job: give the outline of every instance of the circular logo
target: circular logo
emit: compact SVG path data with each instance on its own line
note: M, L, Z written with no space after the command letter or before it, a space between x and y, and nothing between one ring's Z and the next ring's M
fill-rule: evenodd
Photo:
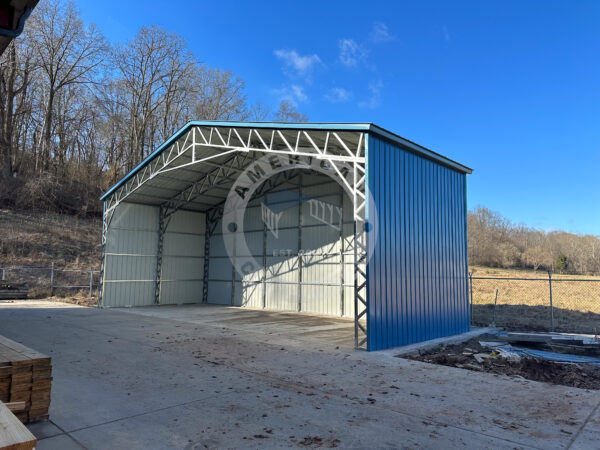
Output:
M352 202L355 196L351 188L355 176L353 163L335 162L310 156L272 153L254 161L238 176L230 190L223 208L222 227L223 240L227 254L240 275L249 275L264 267L263 261L257 261L248 246L244 232L244 220L247 208L257 189L270 178L282 172L300 169L308 170L325 175L339 184ZM315 198L301 197L299 207L305 202L310 202L310 215L315 217L316 222L328 225L342 232L343 221L341 205L333 205ZM356 233L364 232L368 243L366 259L370 258L377 236L377 211L372 198L369 193L365 205L368 209L368 221L357 221L356 225L363 228ZM285 247L284 238L279 236L278 224L285 211L274 211L262 202L261 218L264 224L271 232L275 240L281 239ZM302 228L303 237L312 230ZM295 205L299 204L297 196L293 201ZM304 249L297 249L300 254Z

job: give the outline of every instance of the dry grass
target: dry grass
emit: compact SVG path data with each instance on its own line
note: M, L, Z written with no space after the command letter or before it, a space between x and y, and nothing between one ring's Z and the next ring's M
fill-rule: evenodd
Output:
M550 291L547 273L521 270L512 270L475 267L473 283L473 319L476 324L486 325L494 321L494 302L497 289L498 295L495 321L498 325L512 328L546 330L551 328ZM562 331L593 333L600 328L600 277L596 276L564 275L552 274L552 299L555 330ZM478 277L512 278L509 280L485 279L477 279ZM578 281L564 281L568 279Z
M0 267L11 266L30 266L49 267L53 261L58 268L79 269L98 269L100 258L100 241L101 219L82 219L71 216L48 213L28 213L0 210Z
M47 297L50 293L50 267L53 261L55 265L54 286L88 286L90 269L98 270L100 262L100 241L101 219L83 219L75 217L50 213L29 213L0 210L0 268L10 268L5 271L7 281L27 283L30 287L29 298ZM89 296L89 289L65 288L56 288L55 295L57 300L87 305L91 300ZM94 273L93 283L96 287L98 280L98 274Z
M548 276L547 272L541 270L535 271L528 269L508 269L477 266L470 266L469 271L472 272L474 277L499 277L522 278L534 279L539 278L546 280ZM600 280L600 275L576 275L552 273L552 279L579 279L583 280L592 279Z

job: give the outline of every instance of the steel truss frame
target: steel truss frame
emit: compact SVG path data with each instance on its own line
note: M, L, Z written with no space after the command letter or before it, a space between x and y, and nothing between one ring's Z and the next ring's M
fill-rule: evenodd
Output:
M220 187L228 188L235 180L234 176L242 172L263 153L270 153L312 157L326 161L336 172L351 195L354 221L354 270L355 348L367 348L367 278L366 269L368 249L367 236L365 232L368 200L366 174L367 136L365 132L352 131L352 135L358 133L358 144L347 141L337 131L315 130L285 130L285 135L280 129L193 126L190 130L146 164L105 200L102 226L100 284L98 303L101 307L104 285L105 253L109 228L116 208L143 187L146 182L169 172L200 165L205 169L198 180L192 182L185 188L159 205L158 243L155 282L155 305L160 302L163 247L164 236L173 215L179 210L208 192ZM207 205L203 293L203 302L207 302L208 257L210 238L223 211L224 201L215 205ZM289 180L289 172L281 172L265 182L257 191L257 195ZM350 176L343 176L341 165L352 168ZM324 145L316 144L324 137ZM217 151L208 155L206 150ZM224 161L220 160L226 155L230 156Z

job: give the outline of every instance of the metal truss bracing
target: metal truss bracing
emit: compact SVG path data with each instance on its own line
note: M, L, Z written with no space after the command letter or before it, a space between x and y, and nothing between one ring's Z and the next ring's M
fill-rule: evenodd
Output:
M103 207L104 207L102 224L101 237L101 257L100 270L98 292L98 307L103 305L102 301L104 292L105 285L104 280L105 265L106 242L108 229L106 213L106 204L104 203Z
M159 219L157 237L158 237L157 248L156 268L155 279L155 294L154 303L159 305L160 301L161 284L162 272L163 251L164 247L164 237L169 220L165 215L164 208L160 208L159 215Z
M102 305L106 243L111 221L118 206L124 202L149 204L160 208L156 270L155 303L160 302L163 239L171 218L178 210L190 208L207 213L205 248L204 280L208 279L208 253L210 249L209 241L215 226L221 216L227 193L239 174L264 154L284 154L292 158L307 157L316 158L333 169L349 194L353 204L354 230L354 290L355 312L355 344L357 348L367 348L366 322L367 309L366 280L367 240L365 230L367 214L366 160L367 144L366 133L362 131L338 131L322 129L279 129L227 126L194 125L146 162L105 199L102 233L101 285L99 291L99 305ZM290 179L291 174L287 172L281 172L272 176L256 191L256 195ZM203 302L207 300L207 281L203 285ZM169 191L170 195L162 195Z
M206 213L205 220L206 225L204 254L203 277L203 290L202 303L208 303L208 289L209 269L210 247L210 239L214 233L219 220L222 216L223 212L223 206L221 205L210 210Z

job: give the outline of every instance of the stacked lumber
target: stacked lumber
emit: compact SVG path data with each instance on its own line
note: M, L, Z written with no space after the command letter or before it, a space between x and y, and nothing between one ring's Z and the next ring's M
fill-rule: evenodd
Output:
M33 434L19 421L7 406L0 402L0 449L10 449L27 450L35 448L37 441Z
M0 282L0 300L15 299L26 299L28 294L29 288L27 284L21 284Z
M51 358L27 347L4 337L0 335L0 402L25 402L25 408L14 413L24 423L33 422L48 418L48 411L50 403L51 383L52 377Z

